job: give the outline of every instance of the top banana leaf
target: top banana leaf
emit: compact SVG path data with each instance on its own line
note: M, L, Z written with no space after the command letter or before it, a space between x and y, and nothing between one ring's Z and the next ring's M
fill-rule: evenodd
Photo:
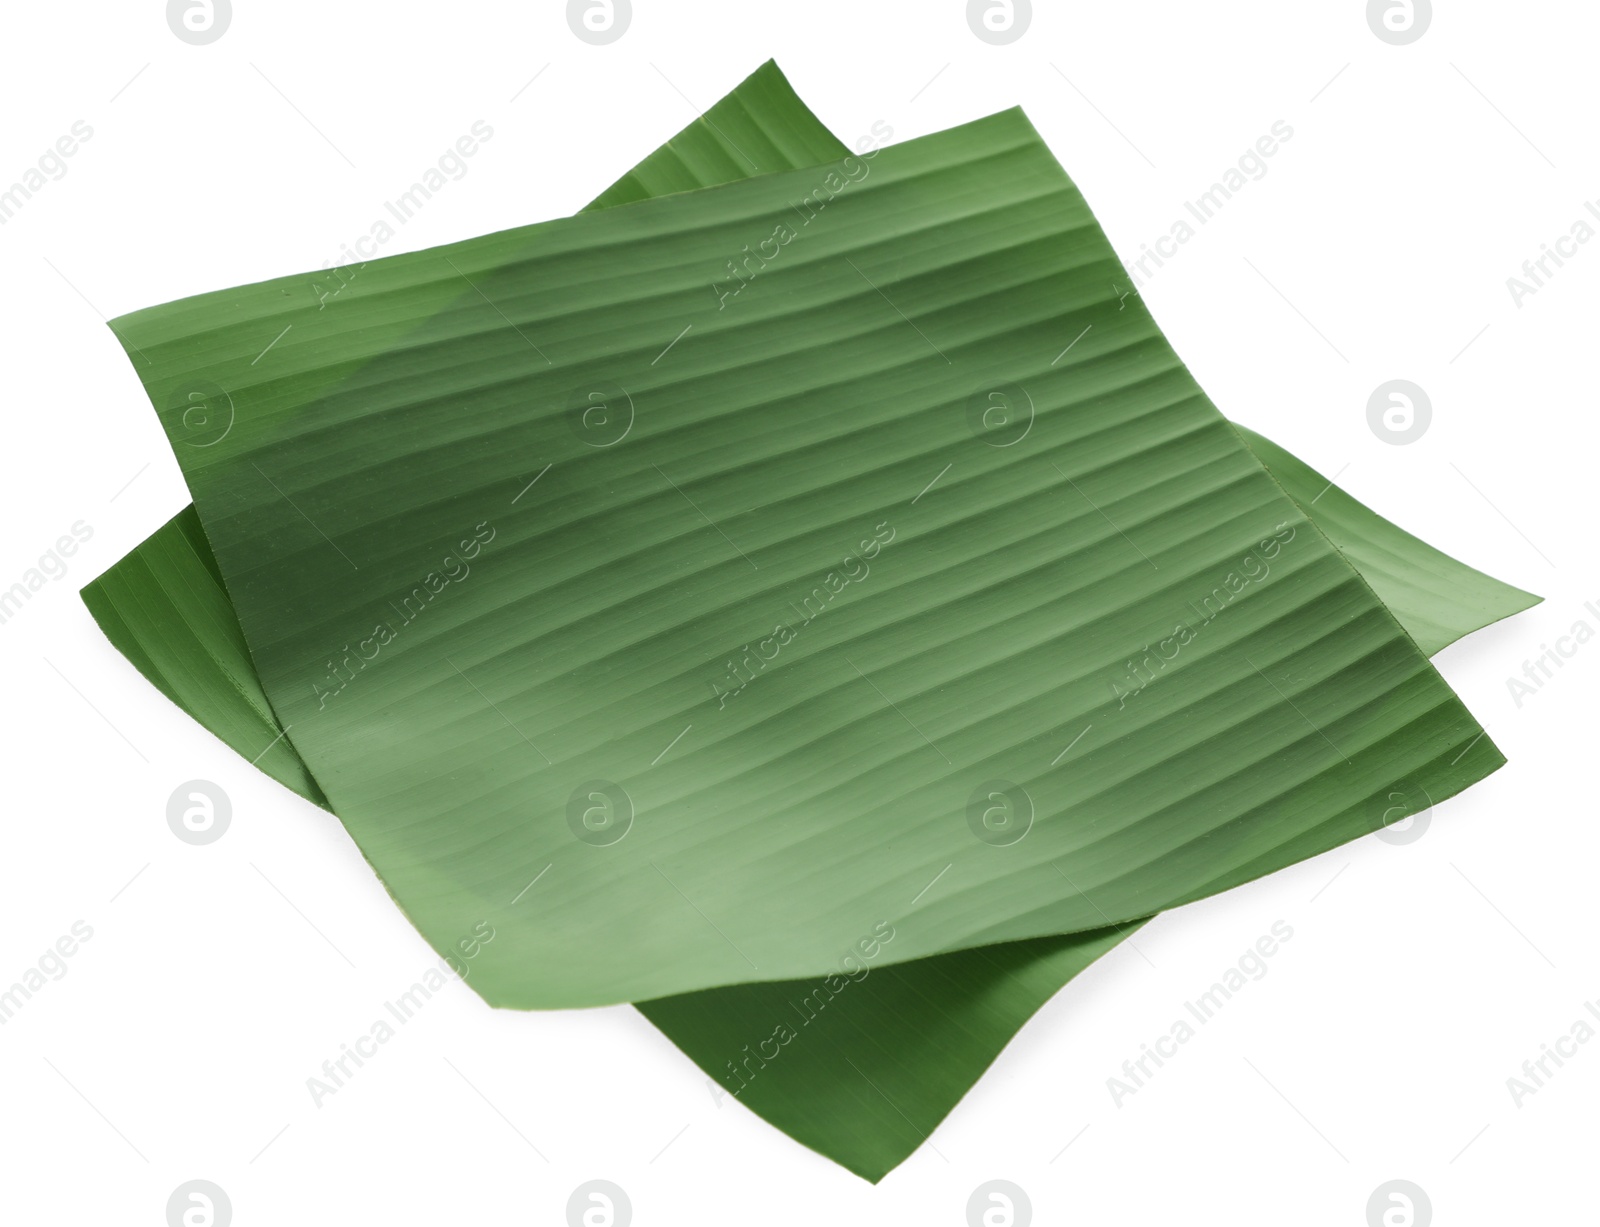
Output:
M191 504L83 590L85 602L111 641L168 697L261 769L325 809L326 799L277 720L262 689L219 570ZM1530 606L1537 598L1476 571L1434 549L1352 499L1339 487L1261 435L1240 428L1246 442L1305 513L1349 559L1427 656L1465 634ZM707 112L623 176L586 208L594 209L839 159L850 152L798 98L775 62L768 60ZM857 145L867 159L894 131L878 123ZM360 271L360 266L335 270L324 279L336 289Z
M479 990L498 1005L583 1005L819 972L893 922L893 961L999 940L1103 927L1233 884L1380 826L1386 790L1402 779L1443 799L1502 761L1390 615L1205 400L1138 303L1117 301L1114 257L1077 193L1017 112L856 160L630 205L370 264L325 311L306 277L191 299L116 321L177 449L271 704L334 807L419 928L441 949L489 918L501 935L475 971ZM218 402L221 388L237 414L226 433L193 406Z

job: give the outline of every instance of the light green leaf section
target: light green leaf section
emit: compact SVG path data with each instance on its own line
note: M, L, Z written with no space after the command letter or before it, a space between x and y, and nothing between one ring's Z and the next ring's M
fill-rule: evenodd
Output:
M1537 604L1541 598L1476 571L1396 527L1278 445L1255 432L1239 426L1240 433L1274 478L1351 562L1424 653L1431 656L1463 636Z
M1500 762L1485 746L1449 764L1478 732L1404 636L1431 650L1532 601L1405 535L1261 437L1245 434L1273 484L1194 387L1140 308L1117 321L1092 278L1113 268L1110 247L1024 122L1011 114L834 168L837 192L800 177L618 212L599 232L538 226L444 250L366 265L351 282L349 309L259 384L238 369L257 328L317 328L298 279L247 289L245 309L223 313L216 295L117 321L159 369L145 376L229 566L218 567L190 508L84 592L107 635L161 690L268 772L321 805L320 778L360 844L436 949L488 917L508 936L475 985L497 1004L542 1005L649 995L690 966L707 987L640 1006L700 1065L779 1128L874 1180L919 1144L1034 1009L1120 937L1105 926L1251 877L1379 825L1372 799L1402 777L1439 799ZM595 202L612 205L840 158L844 152L769 64ZM1038 414L1029 436L1003 450L974 439L950 386L1019 373ZM597 365L626 373L635 427L615 448L588 447L557 388L596 379ZM571 838L565 794L596 775L624 784L638 816L630 840L599 849ZM1029 789L1039 828L1010 849L974 841L963 810L989 772ZM767 627L784 595L799 599L783 669L734 670L718 701L702 666ZM244 421L226 440L187 447L181 395L195 378L225 383ZM340 651L356 608L388 604L392 644L358 638L351 660L320 672L305 656ZM798 245L730 277L722 267L788 209ZM1112 730L1072 752L1080 788L1057 791L1045 768L1077 721ZM1053 369L1058 329L1102 331ZM625 914L617 926L573 924L596 897ZM907 906L948 855L951 892ZM245 611L267 684L255 672L223 574ZM549 863L548 898L507 903ZM1191 632L1166 671L1163 619ZM417 597L417 541L439 541ZM1098 653L1098 676L1047 685ZM917 830L958 834L929 859ZM856 560L835 594L831 550ZM547 935L583 951L576 965L554 956ZM1136 864L1150 839L1166 839L1166 856ZM694 305L686 267L709 268ZM1154 641L1111 629L1146 624ZM1271 818L1292 803L1306 821Z

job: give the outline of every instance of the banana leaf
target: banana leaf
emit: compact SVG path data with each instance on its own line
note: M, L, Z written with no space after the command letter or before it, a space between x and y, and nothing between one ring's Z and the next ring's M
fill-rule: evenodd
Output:
M870 979L850 988L850 1010L866 1011L876 1005L891 1011L904 1011L913 1000L918 1018L926 1018L929 1000L947 1002L951 1019L964 1016L969 1023L981 1016L992 1025L979 1037L979 1027L956 1027L968 1034L971 1060L940 1059L937 1035L931 1035L930 1063L941 1067L930 1080L927 1064L916 1060L916 1051L903 1045L898 1050L910 1078L929 1082L928 1093L909 1106L910 1116L906 1115L907 1104L894 1102L893 1096L882 1094L884 1081L890 1081L890 1075L884 1072L885 1063L894 1065L894 1058L864 1055L858 1042L856 1056L861 1059L851 1063L861 1082L871 1087L877 1101L870 1101L859 1085L847 1088L858 1099L869 1101L848 1106L855 1113L855 1130L838 1126L837 1116L829 1112L799 1112L793 1121L779 1120L781 1126L815 1147L836 1155L858 1153L861 1157L855 1162L840 1160L873 1179L911 1148L926 1130L912 1124L912 1116L932 1127L1033 1008L1093 957L1117 940L1113 930L1086 933L1068 938L1051 937L1036 942L1018 942L1008 946L977 945L977 948L875 969ZM319 804L327 804L320 787L294 748L306 734L296 737L294 731L285 736L273 713L273 702L267 699L271 686L263 686L252 665L246 637L241 630L225 591L224 574L209 550L198 519L191 511L181 516L85 594L92 608L130 659L178 701L242 750L267 745L260 764ZM463 379L458 365L444 351L453 347L457 352L473 352L473 346L483 346L489 333L513 333L550 366L556 365L524 334L533 317L524 318L523 313L518 311L518 323L505 314L508 297L519 292L518 287L538 284L539 279L523 271L520 277L513 274L513 269L489 260L486 264L473 255L468 255L471 244L458 246L455 250L462 264L475 268L475 275L470 277L457 267L457 259L445 258L478 297L444 301L438 282L418 280L409 270L396 273L388 297L381 299L382 307L368 312L355 332L341 335L349 345L343 355L320 339L292 374L300 383L290 392L265 388L250 389L263 397L275 394L283 398L280 413L287 421L324 421L331 414L347 411L353 404L370 416L404 417L409 408L414 420L424 425L431 410L385 398L384 388L392 388L395 383L412 380L423 373L443 381L439 386L449 391L431 394L436 400L454 397L457 401L468 391L478 391ZM1306 478L1315 476L1267 442L1252 437L1250 443L1278 479L1279 486L1270 490L1281 515L1286 506L1294 516L1282 523L1298 522L1304 509L1317 516L1316 522L1353 560L1360 551L1366 551L1361 557L1363 575L1392 605L1403 605L1417 616L1408 622L1402 619L1420 643L1442 646L1442 643L1472 627L1531 603L1527 596L1508 589L1426 548L1334 490L1332 497L1328 495L1329 487L1316 477L1316 491L1310 493ZM731 114L727 99L705 123L694 126L596 203L614 203L654 191L672 191L695 185L685 179L715 182L714 176L731 178L743 173L740 159L754 151L754 160L763 168L774 169L786 159L810 159L817 156L837 156L838 148L818 149L830 139L821 135L820 127L791 95L773 68L764 69L742 87L738 114ZM260 570L259 558L271 555L276 545L285 566L310 566L314 571L330 560L309 558L304 539L307 525L321 539L322 546L310 545L310 555L315 556L319 548L341 557L358 578L362 568L321 527L324 517L320 514L329 477L310 477L305 470L310 463L309 456L316 448L296 453L292 445L292 432L286 429L280 430L278 438L260 437L244 455L248 464L300 518L301 539L297 539L292 532L286 534L280 507L280 523L271 533L255 534L255 544L239 551L241 563L234 585L260 583L269 593L275 590L268 579L251 575L253 566L245 560L254 556L258 561L254 565ZM783 983L730 985L730 987L704 990L642 1007L683 1047L709 1070L720 1064L732 1071L734 1064L729 1055L738 1055L740 1047L727 1042L742 1033L746 1037L741 1043L748 1044L750 1032L742 1023L753 1012L747 1006L759 1006L761 992L784 991ZM1098 394L1112 396L1142 387L1153 378L1158 382L1171 375L1171 368L1147 354L1154 328L1136 309L1128 320L1138 320L1141 328L1123 328L1121 342L1080 367L1078 360L1069 365L1079 379L1102 380ZM1389 664L1391 680L1404 675L1403 681L1384 689L1378 686L1383 698L1368 698L1365 720L1357 720L1353 723L1371 732L1385 721L1378 714L1391 715L1403 708L1406 715L1429 721L1436 736L1446 729L1459 738L1477 738L1476 726L1462 723L1459 711L1451 711L1441 720L1440 713L1451 707L1446 691L1444 697L1434 693L1432 700L1421 700L1418 692L1428 688L1418 680L1428 675L1397 663ZM160 366L167 352L167 346L188 352L197 344L227 343L215 335L209 318L218 304L213 297L205 305L191 304L193 311L186 320L173 318L171 307L165 320L158 321L151 313L117 323L119 330L136 330L146 343L138 344L138 350L149 353L152 349L158 351L155 361ZM952 151L940 150L938 156L913 164L904 174L905 182L957 168L961 173L956 175L964 189L973 183L966 171L973 165L991 160L979 154L978 146L992 142L994 133L1007 132L1017 140L1019 149L1032 138L1009 117L998 117L995 121L989 121L987 125L972 126L967 148ZM712 465L723 462L717 459L719 451L726 452L714 438L694 437L704 424L717 425L718 413L701 413L699 416L685 411L682 399L677 402L678 418L655 444L656 453L676 461L686 459ZM954 550L958 555L969 540L959 519L933 517L939 526L919 550L936 554L935 566L923 569L922 578L942 574L945 579L973 568L974 556L970 551L958 558L943 557L945 551ZM803 497L836 492L836 485L828 482L818 482L802 470L787 473L781 464L774 464L774 457L770 450L764 450L764 434L782 435L786 428L782 424L772 433L761 428L747 430L740 440L745 448L753 448L768 471L798 483L787 500L780 496L768 505L791 511L785 504ZM1061 480L1054 483L1059 488L1062 481L1096 513L1103 524L1109 524L1121 540L1123 554L1130 548L1157 573L1157 560L1124 535L1124 516L1114 521L1101 504L1105 500L1091 500L1074 479L1066 475L1078 466L1068 456L1068 450L1054 450L1052 454L1045 457ZM177 400L169 400L166 418L181 454L184 444L212 449L219 442L208 437L196 440L190 432L198 429L203 435L215 433L215 415L194 421L192 393L179 386ZM989 267L981 271L965 260L950 260L942 268L949 270L948 274L970 277L974 285L982 285L980 271L985 273L1013 294L1021 287L1025 295L1034 293L1029 279L1019 279L1019 268L991 252ZM731 368L703 365L693 378L705 381L709 372L727 378L749 366L749 350L738 347L750 340L770 340L771 330L764 327L764 321L729 332L729 343L734 347ZM1241 870L1254 870L1244 876L1253 876L1262 870L1257 865L1233 863L1240 858L1211 862L1214 869L1220 863L1222 876L1208 877L1206 872L1190 873L1186 879L1190 889L1198 895L1242 879ZM467 685L473 693L505 721L505 725L531 749L533 740L521 730L521 714L524 709L515 694L497 701L481 691L478 683L468 682ZM1070 423L1071 415L1064 411L1075 406L1076 414L1095 429L1080 431L1076 441L1104 449L1108 440L1102 437L1114 430L1110 418L1093 420L1082 402L1066 399L1058 416ZM706 576L719 570L717 562L709 560L703 549L705 542L685 540L685 534L675 533L660 539L661 548L676 543L689 549L685 571ZM701 938L714 929L731 951L748 962L753 961L690 899L674 880L652 861L651 868L710 930L702 929ZM879 613L879 624L861 647L869 653L874 650L873 634L887 651L893 668L895 653L905 651L906 640L894 636L894 619L898 616L893 609ZM1042 519L1037 517L1017 522L1024 531L1013 530L1012 540L1024 540L1044 525L1081 534L1088 514L1058 520L1047 513ZM957 364L944 352L944 347L937 345L859 267L854 270L878 294L880 308L884 302L950 367ZM859 303L853 303L849 292L839 295L831 281L827 282L827 293L816 295L798 314L815 325L819 310L836 309L847 304L852 311ZM228 369L236 357L202 368L191 363L186 356L173 356L174 370L182 368L182 380L192 383L197 377L232 374L231 385L238 387L238 371ZM1313 786L1312 795L1354 796L1362 786L1355 779L1345 781L1346 791L1327 788L1320 774L1339 770L1329 762L1308 778L1289 776L1295 788ZM952 336L951 348L956 349L964 366L981 367L980 355L961 353L961 347L996 343L996 335L981 329L976 340L962 341L962 333L950 320L942 320ZM1094 263L1079 264L1082 251L1070 241L1071 232L1050 234L1057 241L1057 250L1067 257L1062 265L1062 278L1070 287L1072 279L1068 274L1075 274ZM604 470L591 474L579 485L580 490L605 489L616 484L617 473L636 479L644 472L637 464L614 466L609 475ZM782 1062L770 1063L759 1060L763 1087L779 1085L780 1079L771 1074L780 1068L796 1077L787 1080L796 1085L806 1061L786 1054ZM1184 428L1140 453L1136 446L1121 456L1115 448L1100 451L1100 456L1114 456L1113 465L1123 465L1136 454L1147 455L1171 451L1169 444L1192 434L1186 421ZM1109 533L1097 541L1090 536L1077 548L1056 556L1058 564L1063 559L1101 564L1101 552L1111 541ZM505 348L492 350L492 356L503 363L510 382L527 382L539 373L531 367L531 359L516 354L520 362L508 359ZM261 489L240 501L225 516L233 530L241 527L241 521L252 521L260 513L260 499L267 497ZM854 430L837 431L820 439L802 436L801 445L810 447L820 454L837 457L847 451L834 446L838 441L850 441ZM953 406L941 405L931 386L925 386L919 398L907 402L914 409L903 420L921 422L930 409L945 408L945 417L956 416L948 412ZM1005 501L969 499L968 508L974 518L1003 522L1011 509ZM1352 574L1327 541L1318 535L1309 538L1320 555L1318 562L1333 564L1332 576L1342 564L1346 573L1334 582L1334 590L1349 583L1349 575ZM917 359L908 352L907 337L889 339L890 347L895 349L897 361L872 374L881 373L881 370L896 371L900 375L916 369ZM1388 635L1376 634L1364 642L1369 649L1392 652L1395 643L1414 652L1401 631L1389 620ZM1372 656L1322 658L1325 661L1340 660L1345 675L1354 672L1361 681L1372 682ZM292 483L296 498L270 478L254 457L276 459L287 456L288 469L279 470ZM277 313L265 307L281 307L271 300L263 288L257 298L257 308L241 314L241 326L245 320L252 324L264 318L277 318ZM237 494L238 477L250 482L248 471L237 465L228 470L228 480L220 480L217 490L226 507L228 497ZM793 557L783 547L789 543L780 537L760 547L770 552L760 556L771 566L781 567ZM760 286L753 280L747 282L741 278L724 285L719 305L725 307L729 295L735 298L749 293L753 298ZM536 532L526 540L529 558L559 557L559 550L551 552L552 543ZM851 175L869 165L861 160L843 163L833 174L836 181L866 188L866 174L857 185ZM734 544L718 522L701 525L705 535L714 529L724 546L732 546L753 572L759 572L755 560ZM1001 582L1015 582L1040 570L1041 555L1019 554L1019 560L1030 564L1022 570L1012 570ZM1014 608L1024 616L1035 611L1028 608L1042 588L1029 586L1028 582L1018 584L1019 604ZM636 242L636 236L632 233L633 227L621 226L618 232L624 237L609 236L602 250L626 249ZM525 498L547 513L554 511L559 516L562 504L560 499L544 502L544 495L531 495L524 487L516 499ZM574 533L601 528L598 539L606 539L605 525L580 517L566 522L566 529ZM925 599L921 603L913 594L918 585L909 585L907 603L901 606L902 611L910 610L910 617L925 616L929 611ZM814 535L803 516L790 515L786 522L793 535L792 541ZM186 457L192 480L212 467L212 454ZM897 963L905 946L899 942L873 942L888 963ZM650 465L692 509L701 510L696 500L669 478L657 462ZM858 668L856 662L846 659L887 707L904 717L899 705L891 700ZM1194 486L1189 492L1215 500L1219 490L1228 491L1234 482ZM1267 682L1282 701L1298 711L1299 705L1252 662L1250 664L1261 680ZM1360 617L1383 608L1358 579L1363 606ZM1127 575L1127 569L1114 567L1104 573L1136 591L1142 588ZM958 244L944 238L928 246L934 257L950 254ZM746 1102L756 1106L755 1080L749 1078L748 1058L742 1076L736 1074L741 1082L750 1081L745 1091ZM1287 614L1280 614L1279 622L1304 622L1306 610L1292 602ZM648 517L659 513L659 502L648 496L637 501L635 511L644 514L649 506ZM886 465L876 471L858 468L857 482L883 478L885 468L893 471L896 466ZM389 863L404 868L392 868L390 873L417 872L419 867L402 855ZM1440 781L1465 781L1466 775L1442 770L1438 776L1429 775L1435 787L1441 787ZM634 564L625 550L611 561L611 571L626 571ZM1007 465L990 471L1012 481L1026 465ZM1157 396L1157 413L1152 415L1158 419L1171 411L1166 388ZM1270 616L1251 630L1271 641L1279 637L1270 632L1273 624ZM1181 479L1190 475L1180 465L1168 471L1151 459L1149 472L1175 474ZM161 394L156 390L163 380L177 377L143 373L154 398ZM984 666L999 675L1016 681L1017 675L998 667L994 658L984 660ZM1096 301L1092 294L1077 308L1073 318L1086 318ZM1103 469L1079 469L1079 478L1090 481L1103 481ZM981 609L982 602L970 588L962 599L970 613L975 607ZM1037 173L1016 173L1017 181L1033 187L1042 182ZM766 276L769 271L759 256L747 268L754 267L770 282L781 281L779 276ZM1038 321L1025 311L1019 327L1025 334L1038 327ZM457 499L468 499L474 490L473 481L458 482ZM756 737L753 747L758 758L770 748L770 737ZM402 453L385 462L396 473L406 470L405 457ZM867 240L850 249L863 256L880 254ZM1051 893L1062 893L1057 885L1040 893L1044 910L1052 910ZM194 643L184 643L183 632L198 626L193 633L198 637L203 651L195 652ZM470 621L456 623L456 636L470 638L474 633ZM849 1019L841 995L829 1020ZM808 729L823 741L836 729L813 724ZM449 429L439 436L446 448L461 442ZM1222 506L1237 516L1244 515L1239 501L1222 501ZM1191 538L1179 535L1172 540L1181 543L1181 552L1188 559ZM596 456L577 452L571 463L582 468L581 461L594 461ZM461 681L468 681L458 662L444 658ZM760 105L764 101L772 103L772 115L765 121L760 117ZM491 319L486 330L482 316L486 305L501 323L495 324ZM943 228L955 224L935 211L929 216ZM272 291L293 297L288 283L275 283ZM427 871L420 871L415 884L426 895ZM430 351L432 362L415 363L418 349ZM855 722L852 715L832 715L830 718L845 726ZM1057 917L1045 922L1048 930L1069 927ZM308 513L301 505L302 497L317 503L317 512ZM805 755L810 747L803 739L798 748L791 744L789 752ZM842 198L843 192L829 192L826 207L841 203L836 197ZM653 390L669 396L675 389L670 381ZM426 500L412 505L424 519L429 506ZM673 279L666 271L657 277L657 285L670 285ZM1123 919L1136 920L1138 909L1125 906ZM595 310L590 301L578 295L579 310ZM796 292L787 285L774 292L774 299ZM1146 504L1157 509L1156 523L1166 507L1158 500ZM907 1125L916 1136L909 1140L896 1137ZM230 412L233 410L240 396L233 393L226 395ZM827 694L827 687L808 696L812 704ZM740 978L757 979L754 966L738 975ZM1158 884L1164 900L1171 894L1170 884ZM513 706L520 718L506 717L503 707ZM544 261L544 269L559 268L562 260ZM626 321L630 313L613 305L613 312ZM658 891L658 902L672 900L665 888ZM495 282L496 288L486 293L481 278ZM758 593L768 591L765 579L756 579ZM1149 518L1135 513L1131 517L1136 524L1145 524ZM1127 321L1102 321L1103 326L1108 330ZM811 1052L821 1055L825 1045L812 1043ZM890 770L887 777L904 782L905 776ZM735 999L742 992L755 994L748 1002ZM1048 379L1047 375L1030 376L1030 388L1039 386L1031 381ZM439 946L439 930L430 935L425 925L424 932ZM604 355L614 361L620 357L615 347ZM837 1034L828 1044L851 1043ZM1238 679L1226 680L1222 688L1238 687ZM263 629L271 627L273 616L266 616L262 620ZM876 765L878 779L885 778L882 761ZM946 755L935 744L925 748L934 750L942 760ZM1307 653L1314 644L1297 646L1297 653ZM1078 927L1088 929L1082 922L1086 917L1080 906ZM162 330L159 325L177 322L177 329ZM1222 449L1208 462L1220 465ZM709 329L721 322L715 319L702 321ZM319 444L330 436L318 427ZM357 467L352 470L364 479L371 475ZM1042 413L1038 416L1041 430L1049 419ZM1300 655L1295 658L1310 667L1310 657ZM922 732L910 719L905 720L920 737ZM1265 548L1265 537L1251 548L1261 550ZM880 224L880 233L894 234L903 233L903 228L883 232ZM459 880L451 882L451 890L461 891ZM911 257L897 250L896 259L905 260ZM621 633L624 642L628 642L621 623L615 629ZM346 418L347 422L359 422L359 413ZM404 906L408 891L397 891ZM1344 767L1353 771L1355 763L1345 759ZM1039 488L1041 494L1052 483L1050 478ZM1331 693L1321 699L1338 705ZM949 316L949 309L936 307L936 312ZM592 446L592 440L577 439L583 446ZM226 678L226 687L217 685L217 677ZM1231 435L1226 429L1222 433L1235 442L1239 436ZM1392 764L1381 767L1379 774L1392 770ZM887 426L893 419L883 415L880 420ZM1397 698L1396 691L1407 691L1404 700ZM1152 542L1160 537L1152 524ZM385 859L375 858L381 873ZM348 684L360 679L353 670ZM976 293L969 294L968 302L982 297ZM922 357L922 362L931 365L935 358ZM1101 910L1098 901L1091 900L1096 913ZM876 1077L868 1078L863 1070L873 1070ZM1298 499L1298 508L1283 493ZM490 530L490 545L499 529ZM798 579L801 568L789 567ZM726 701L717 704L717 711L725 710ZM725 147L739 140L738 150ZM1358 693L1361 687L1351 686L1348 693ZM736 406L748 415L749 405ZM1071 204L1081 210L1081 202L1072 199ZM1424 770L1438 764L1419 763ZM1443 690L1433 677L1434 691ZM875 175L883 166L869 166ZM769 800L775 793L769 789L764 795ZM794 776L784 776L791 788ZM1098 247L1105 249L1103 238L1098 238ZM571 250L561 253L570 262ZM1246 607L1242 600L1237 609L1242 613ZM394 890L394 877L385 875ZM163 392L172 392L170 384L161 388ZM1123 502L1117 495L1111 496L1114 503ZM1191 383L1190 397L1198 397ZM884 545L887 557L893 545ZM1376 745L1364 750L1376 754ZM642 355L629 355L630 359L637 361ZM1337 527L1330 527L1329 521L1338 520ZM343 734L350 735L350 726L346 725ZM670 709L674 699L664 699ZM943 945L959 944L940 939ZM834 209L834 216L848 210ZM951 462L951 469L959 468L958 462ZM332 577L350 582L348 576ZM1377 648L1379 641L1387 639L1382 648ZM1086 221L1078 229L1093 226ZM804 401L797 402L796 409L804 407ZM1026 480L1038 484L1032 474ZM1138 730L1130 730L1129 736L1137 736ZM549 446L548 436L539 441ZM1306 699L1307 706L1315 705L1312 699ZM903 219L896 218L895 226L900 226ZM1216 419L1206 404L1210 419ZM1490 760L1480 760L1480 769ZM326 709L319 704L318 716ZM782 1112L770 1113L775 1120ZM776 718L781 719L785 713L778 711ZM1266 560L1257 558L1259 568ZM281 581L283 570L277 572L277 578ZM763 716L767 721L774 719L770 714ZM732 960L725 952L723 962ZM990 456L981 456L982 461L997 453L992 451ZM1334 750L1332 740L1323 737ZM1124 406L1136 404L1135 401L1126 401ZM658 587L657 592L665 592L665 586ZM929 1027L930 1033L938 1031L937 1027ZM1045 243L1045 239L1034 239L1033 242ZM569 404L567 420L572 420ZM238 510L240 502L248 510ZM960 474L951 480L961 482ZM828 523L826 513L820 522ZM692 721L685 733L692 732ZM537 260L528 260L528 264L538 264ZM1249 507L1253 515L1259 508ZM925 771L924 765L912 769ZM1340 830L1351 831L1349 826L1341 827ZM944 766L955 768L948 760ZM1125 703L1118 706L1119 716ZM740 507L741 514L751 513ZM557 462L552 461L552 470L557 467ZM1344 750L1339 751L1339 757L1344 758ZM574 429L571 433L580 434L580 429ZM739 500L734 498L734 505L739 506ZM913 655L926 655L926 652L913 653ZM421 639L421 636L413 636L414 639ZM929 989L938 989L930 993Z

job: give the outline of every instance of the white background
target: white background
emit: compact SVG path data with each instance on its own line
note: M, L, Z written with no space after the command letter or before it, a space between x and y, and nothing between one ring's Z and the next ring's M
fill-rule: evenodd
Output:
M1361 3L1040 3L1025 37L1003 48L978 41L958 0L768 5L637 0L630 30L609 47L580 43L557 3L237 0L231 29L209 47L179 42L157 0L7 5L0 30L0 186L23 174L78 119L95 130L68 166L0 230L0 378L5 401L0 587L9 587L78 519L94 529L69 569L1 627L6 816L0 886L0 982L11 983L79 919L95 936L0 1031L0 1197L15 1222L161 1224L174 1186L201 1177L226 1189L238 1223L562 1223L571 1189L598 1176L628 1190L636 1224L962 1224L973 1187L1003 1177L1028 1191L1037 1223L1363 1224L1373 1188L1400 1177L1426 1189L1439 1225L1591 1221L1600 1042L1590 1044L1518 1108L1505 1082L1597 999L1593 719L1600 646L1588 645L1519 710L1506 681L1600 600L1594 550L1596 242L1518 308L1505 282L1600 197L1593 70L1600 15L1591 4L1443 3L1424 38L1397 48L1372 35ZM175 461L104 317L206 290L322 265L480 118L495 137L384 251L410 250L572 212L773 54L821 118L849 143L882 119L904 140L1021 103L1085 193L1120 252L1135 255L1280 118L1295 136L1143 291L1170 338L1223 412L1277 440L1424 539L1548 601L1441 654L1439 667L1511 760L1506 769L1434 811L1426 836L1405 847L1367 839L1155 922L1058 994L920 1151L873 1188L708 1091L706 1078L629 1007L538 1015L492 1011L455 983L319 1109L305 1082L434 961L334 820L259 774L156 693L100 636L76 591L189 501ZM1105 1082L1280 918L1295 937L1142 1091L1115 1107ZM231 830L207 848L179 843L164 821L168 794L197 776L223 785L235 806ZM1393 377L1414 380L1432 395L1433 426L1409 447L1381 443L1365 421L1368 394Z

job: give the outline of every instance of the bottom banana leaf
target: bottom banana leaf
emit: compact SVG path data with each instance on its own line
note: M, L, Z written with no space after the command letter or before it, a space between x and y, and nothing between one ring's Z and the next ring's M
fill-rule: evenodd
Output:
M879 968L861 962L820 980L740 984L641 1003L641 1011L732 1095L791 1136L869 1180L877 1180L919 1146L1028 1018L1064 984L1138 926L986 946ZM298 756L265 695L197 514L187 508L83 592L86 603L112 642L163 693L263 770L318 805L329 808L317 781ZM1269 440L1240 431L1266 469L1358 570L1421 649L1429 654L1473 630L1528 607L1537 599L1448 558L1376 515ZM760 173L804 167L840 157L847 149L807 110L771 62L607 191L592 208L723 183Z

